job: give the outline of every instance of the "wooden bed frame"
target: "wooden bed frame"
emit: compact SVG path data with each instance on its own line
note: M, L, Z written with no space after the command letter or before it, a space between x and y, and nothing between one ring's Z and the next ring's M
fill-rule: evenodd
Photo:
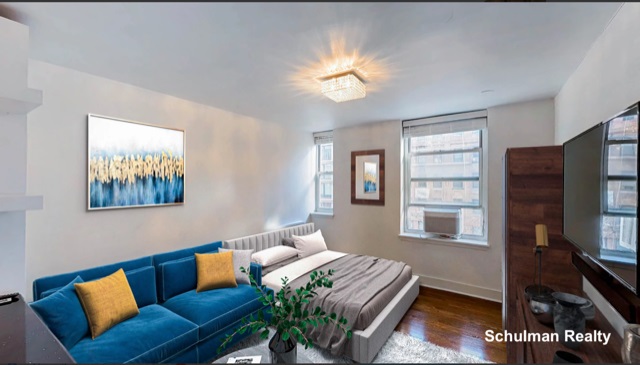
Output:
M347 346L345 355L357 362L364 363L370 363L384 344L418 295L419 291L419 285L418 276L413 275L409 281L396 295L366 329L353 331L353 335ZM268 248L281 245L282 238L289 237L293 235L307 235L314 232L314 223L308 223L225 241L223 242L224 247L232 249L254 249L258 251Z

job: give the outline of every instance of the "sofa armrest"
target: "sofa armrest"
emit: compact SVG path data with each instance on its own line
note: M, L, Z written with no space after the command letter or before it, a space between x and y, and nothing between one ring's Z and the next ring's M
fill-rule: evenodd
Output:
M258 285L262 285L262 266L259 264L251 262L250 267L250 272L253 277Z

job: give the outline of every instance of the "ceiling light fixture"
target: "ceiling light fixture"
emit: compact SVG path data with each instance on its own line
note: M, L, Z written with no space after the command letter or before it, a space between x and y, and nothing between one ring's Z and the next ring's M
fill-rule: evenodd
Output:
M325 96L338 103L346 101L364 98L366 95L366 87L361 76L359 76L355 70L350 70L348 71L339 73L320 77L316 79L321 82L321 91Z

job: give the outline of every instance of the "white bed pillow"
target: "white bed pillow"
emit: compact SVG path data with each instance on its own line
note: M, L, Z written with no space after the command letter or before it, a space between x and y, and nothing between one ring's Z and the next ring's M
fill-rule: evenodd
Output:
M292 247L280 245L256 252L251 255L251 260L254 262L266 267L280 262L295 256L298 254L298 250Z
M292 235L296 249L299 251L297 255L301 258L307 257L322 251L326 251L327 247L324 239L321 233L320 228L317 231L311 234L304 236L300 236Z

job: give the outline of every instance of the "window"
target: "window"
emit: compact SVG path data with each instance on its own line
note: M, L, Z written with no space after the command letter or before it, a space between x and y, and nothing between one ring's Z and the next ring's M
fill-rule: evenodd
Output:
M403 212L402 225L403 233L423 234L423 209L428 208L448 208L461 209L462 219L462 238L486 242L486 184L484 180L483 161L486 157L483 140L486 136L486 111L468 113L407 121L403 121L403 143L404 147L402 208Z
M332 132L322 132L320 133L314 133L314 137L316 152L317 165L316 172L316 207L315 211L321 213L333 213L333 149Z

